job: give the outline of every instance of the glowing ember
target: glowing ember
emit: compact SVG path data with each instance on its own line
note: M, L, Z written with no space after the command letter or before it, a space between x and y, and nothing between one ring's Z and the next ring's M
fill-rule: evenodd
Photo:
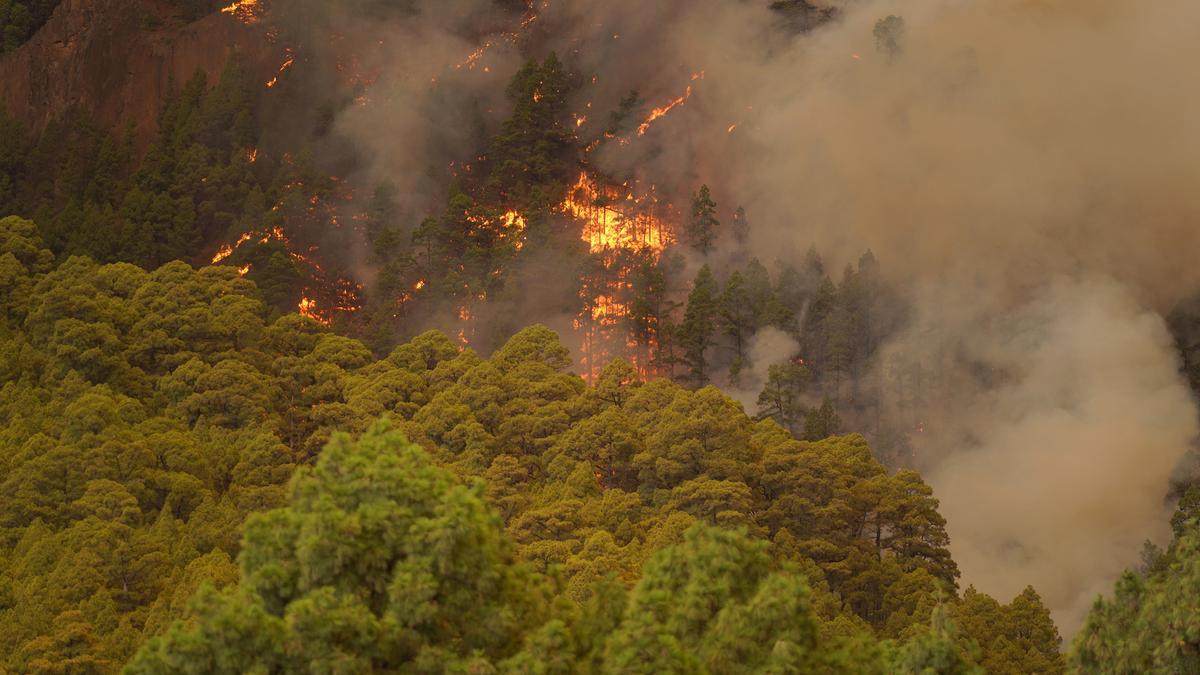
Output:
M466 60L460 63L455 66L456 69L473 69L476 63L483 55L492 44L489 42L478 48L468 56Z
M258 150L256 148L252 148L247 151L247 158L249 162L253 164L257 161L258 154Z

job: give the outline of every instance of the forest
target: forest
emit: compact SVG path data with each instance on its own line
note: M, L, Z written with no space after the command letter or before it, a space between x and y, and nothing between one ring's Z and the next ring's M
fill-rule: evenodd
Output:
M908 173L898 150L948 182L963 158L884 139L922 128L912 89L895 100L889 84L935 73L945 87L930 95L957 123L987 126L954 97L979 100L991 54L973 15L924 20L887 2L668 2L650 13L683 36L661 41L641 19L590 2L389 0L189 2L146 3L141 30L168 35L224 20L277 46L279 61L257 63L234 50L221 71L166 81L152 135L76 103L41 122L0 113L0 673L1182 673L1200 670L1200 428L1200 288L1157 237L1121 249L1129 266L1113 264L1109 249L1078 247L1048 263L1030 242L1120 239L1097 212L1096 184L1126 180L1128 196L1112 209L1145 218L1145 232L1169 232L1194 204L1146 207L1139 198L1174 199L1173 182L1152 188L1098 160L1086 189L1055 183L1096 229L1028 229L1017 209L960 237L933 225L994 204L993 194L908 192L927 227L880 194L859 192L855 164L837 164L843 110L819 97L880 107L875 151L863 150L869 182ZM802 71L823 93L775 92L726 106L721 53L747 81L832 50L875 89ZM72 3L0 0L0 61L71 11ZM780 129L769 109L803 99L813 123L801 155L779 158L755 129ZM925 64L941 20L979 41L979 51ZM652 68L658 49L709 55L704 69ZM908 235L954 249L951 265ZM780 172L804 190L771 190ZM1057 204L1045 219L1081 215ZM995 508L1013 505L1016 530ZM1044 507L1045 525L1021 518Z

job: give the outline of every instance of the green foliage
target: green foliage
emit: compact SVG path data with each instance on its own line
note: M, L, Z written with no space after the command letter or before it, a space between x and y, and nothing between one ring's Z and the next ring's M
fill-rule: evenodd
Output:
M696 672L709 673L797 672L811 669L820 658L815 654L818 636L817 623L810 606L807 585L794 571L773 574L765 542L755 542L741 535L697 526L687 532L683 542L652 557L630 598L625 617L608 640L605 672L626 673Z
M1029 586L1007 605L1001 605L995 600L971 587L965 591L960 601L950 607L949 612L961 630L959 637L960 647L967 649L974 645L983 650L980 664L989 673L1063 673L1066 665L1060 650L1061 639L1047 609L1034 589Z
M683 350L684 363L690 368L690 380L697 387L705 386L710 380L709 356L707 353L714 344L715 331L719 305L717 285L709 267L706 265L701 268L694 281L687 302L683 321L678 330L680 344Z
M1134 572L1127 572L1116 582L1113 597L1097 599L1082 630L1075 638L1070 661L1070 672L1124 673L1149 672L1191 673L1200 669L1200 615L1196 610L1200 595L1200 537L1194 527L1189 527L1173 544L1161 569L1144 576Z
M233 59L220 81L212 88L201 73L189 81L166 103L159 119L158 136L139 162L131 135L116 136L79 113L54 122L34 143L9 121L0 120L0 126L12 127L13 135L0 142L14 150L0 150L0 212L36 216L49 249L63 255L83 254L103 262L126 261L152 268L176 259L195 260L202 245L227 235L231 231L266 226L262 221L247 223L255 214L248 196L260 185L247 155L256 137L251 81L238 59Z
M957 634L957 628L943 607L938 606L933 612L928 630L917 635L905 646L900 656L898 672L916 675L982 675L983 671L974 663L973 644L965 650L955 638Z
M526 570L513 562L510 545L501 537L499 520L484 503L482 485L464 486L384 423L372 426L356 444L344 435L335 436L313 469L299 471L292 480L290 506L249 518L239 559L243 578L240 588L201 601L191 626L179 622L163 637L150 641L127 670L132 673L177 672L181 667L197 672L223 672L230 666L242 671L328 672L380 670L411 664L423 671L435 666L445 671L470 668L514 654L526 629L544 622L549 601Z
M556 202L572 172L574 139L568 120L567 97L569 87L565 67L553 52L540 63L530 59L508 84L507 96L514 107L512 115L505 121L499 134L493 140L488 159L492 166L486 186L488 195L494 199L512 205L523 213L545 209Z
M592 387L571 372L567 350L544 325L521 330L486 359L437 332L423 334L378 360L366 346L293 314L272 321L252 282L227 267L192 268L176 261L152 271L71 256L57 266L29 220L0 220L0 254L9 282L0 334L0 537L0 653L17 673L55 657L110 673L150 639L137 667L221 671L351 669L394 663L446 663L516 670L615 672L641 658L648 636L671 648L661 656L719 673L745 662L771 673L819 667L885 673L893 650L874 635L906 639L958 577L936 501L917 473L888 473L860 435L801 442L772 420L756 421L712 386L690 391L664 379L644 383L626 362L610 363ZM697 594L692 605L662 599L676 592ZM387 416L398 432L370 425ZM356 443L335 432L367 433Z
M720 224L716 216L716 204L713 200L708 185L702 185L698 192L694 196L692 202L691 215L685 229L685 237L689 245L698 252L706 256L714 249L718 235L718 228Z
M0 54L17 48L27 40L47 21L60 0L0 0Z

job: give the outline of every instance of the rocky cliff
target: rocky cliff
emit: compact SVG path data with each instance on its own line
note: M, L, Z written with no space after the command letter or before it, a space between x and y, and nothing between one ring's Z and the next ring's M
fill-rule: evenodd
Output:
M259 25L247 25L228 14L216 13L188 24L175 17L167 5L151 0L63 0L49 21L26 45L0 57L0 105L37 132L72 108L85 110L104 124L122 128L132 122L137 138L145 144L153 135L161 105L174 83L182 84L197 71L204 71L214 83L232 56L244 57L254 70L274 58L278 48L270 43Z

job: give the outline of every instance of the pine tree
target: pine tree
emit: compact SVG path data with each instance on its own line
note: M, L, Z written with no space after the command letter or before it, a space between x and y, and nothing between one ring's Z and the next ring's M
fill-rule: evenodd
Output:
M707 185L702 185L699 191L693 198L691 217L687 224L685 232L687 240L693 249L706 256L713 250L718 234L719 222L716 217L716 203L712 200L710 191Z
M789 361L785 363L769 366L767 382L757 398L758 412L760 416L773 418L782 426L795 433L801 431L800 422L805 416L806 410L801 399L812 375L801 361Z
M708 384L710 376L707 352L713 344L718 310L717 293L717 285L709 267L705 264L696 277L686 305L684 318L680 328L679 334L685 364L689 367L689 379L694 386L701 387Z
M838 433L841 425L841 421L834 408L832 401L827 395L820 406L808 412L805 419L804 428L804 439L811 441L816 441Z
M719 298L719 323L723 333L732 343L734 359L730 369L730 377L732 382L736 383L740 372L745 365L747 344L753 333L755 325L755 318L744 279L739 272L733 272Z

